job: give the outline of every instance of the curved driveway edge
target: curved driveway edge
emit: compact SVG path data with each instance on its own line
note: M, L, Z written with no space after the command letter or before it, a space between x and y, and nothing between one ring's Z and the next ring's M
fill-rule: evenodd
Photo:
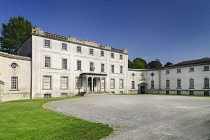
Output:
M164 140L181 140L179 139L186 140L202 140L200 139L206 140L210 139L210 98L206 97L173 96L155 95L103 95L99 96L94 96L56 101L50 102L46 106L56 111L70 116L74 116L88 121L94 122L98 122L110 125L116 127L120 127L118 131L116 131L110 136L105 139L108 140L151 140L155 140L159 139Z

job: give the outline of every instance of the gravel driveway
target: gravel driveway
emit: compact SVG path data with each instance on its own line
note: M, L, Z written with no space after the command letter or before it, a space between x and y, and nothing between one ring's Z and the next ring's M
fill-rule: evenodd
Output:
M97 95L99 96L94 96L79 98L57 101L50 102L46 106L54 110L71 116L75 116L89 121L96 122L100 122L106 124L108 124L116 129L116 130L113 134L106 138L106 140L170 140L210 140L210 98L206 97L173 96L155 95Z

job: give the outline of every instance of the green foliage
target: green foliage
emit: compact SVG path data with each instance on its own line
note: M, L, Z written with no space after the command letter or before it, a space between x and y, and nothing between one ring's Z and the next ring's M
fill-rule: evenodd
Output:
M30 34L33 27L30 21L29 21L23 18L25 17L19 16L17 17L12 17L10 18L8 23L7 24L3 23L2 25L0 41L0 51L3 51L9 53L14 53L17 49L23 42L28 36Z
M159 59L154 60L156 61L152 61L148 63L148 68L158 68L162 67L162 65Z
M49 101L53 101L63 99L68 99L66 98L49 98L47 99L42 99L20 100L0 103L0 125L1 123L0 132L0 140L41 140L67 140L71 139L78 140L97 140L107 136L113 132L113 128L109 127L108 125L104 125L100 123L94 123L90 122L74 117L66 116L44 108L42 106ZM74 96L70 98L75 98Z
M128 68L141 69L146 69L147 67L147 63L144 59L140 58L136 58L132 61L128 60Z
M168 62L163 66L166 67L174 64L170 62Z

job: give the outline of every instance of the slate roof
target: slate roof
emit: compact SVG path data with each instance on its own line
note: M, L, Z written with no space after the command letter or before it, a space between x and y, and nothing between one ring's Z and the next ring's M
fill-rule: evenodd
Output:
M172 67L177 66L183 66L188 65L201 64L210 63L210 58L208 57L205 58L193 60L185 61L172 65Z

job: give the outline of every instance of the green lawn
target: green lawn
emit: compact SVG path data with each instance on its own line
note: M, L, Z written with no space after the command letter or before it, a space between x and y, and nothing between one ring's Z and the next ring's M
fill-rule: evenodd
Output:
M79 119L75 117L71 117L63 115L47 109L43 109L42 105L48 102L67 98L49 98L47 99L39 99L19 100L1 103L0 104L0 140L59 140L96 140L105 137L109 135L113 132L113 128L103 124L99 123L94 123ZM74 96L70 98L75 98Z

